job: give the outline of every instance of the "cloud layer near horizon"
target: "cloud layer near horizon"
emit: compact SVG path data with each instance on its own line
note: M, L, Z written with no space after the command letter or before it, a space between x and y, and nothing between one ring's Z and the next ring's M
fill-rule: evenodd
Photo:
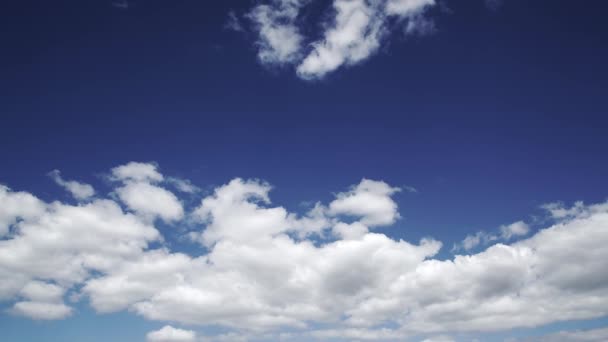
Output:
M151 320L197 326L218 325L247 336L286 332L322 339L399 340L415 335L504 330L519 327L534 327L553 322L601 317L608 314L608 273L604 272L608 253L608 203L589 205L578 203L570 209L556 203L544 206L553 224L526 239L507 244L497 243L478 253L441 260L436 257L443 243L430 238L413 244L374 232L376 227L393 225L400 217L394 195L401 190L384 182L365 179L340 193L329 204L318 203L303 216L271 203L271 185L261 181L236 178L214 189L193 208L186 208L184 199L170 191L171 179L161 174L155 164L131 163L112 169L108 177L114 187L111 197L75 198L76 203L44 202L30 193L14 191L5 186L0 187L0 299L10 306L9 313L42 320L61 319L73 314L72 302L86 300L99 313L128 310ZM172 251L164 241L167 234L179 234L200 247L196 256ZM166 327L147 336L150 341L195 339L193 331ZM500 228L504 240L514 239L530 229L523 221Z
M309 16L302 13L315 1L309 0L266 0L258 3L245 15L257 36L256 45L258 49L258 58L264 65L295 65L297 75L304 79L319 79L343 66L350 66L360 63L375 54L382 46L393 31L399 31L406 35L430 33L434 30L433 22L425 16L427 11L437 5L436 0L332 0L330 8L325 8L319 22L313 24L306 22ZM308 26L322 29L321 36L314 38L310 37ZM240 31L244 27L239 23L235 24L235 17L233 12L230 26Z

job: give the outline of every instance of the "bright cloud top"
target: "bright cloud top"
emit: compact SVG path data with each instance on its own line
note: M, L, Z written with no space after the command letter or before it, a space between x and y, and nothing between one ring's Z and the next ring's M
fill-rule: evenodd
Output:
M400 217L394 197L400 190L384 182L366 179L338 194L327 204L319 203L302 215L271 203L271 185L258 180L234 179L216 188L191 209L164 185L171 185L154 164L129 163L111 170L114 188L110 199L95 198L85 203L44 202L31 194L0 187L0 299L8 306L7 313L39 320L55 320L74 315L73 301L87 300L98 313L128 310L151 320L191 326L189 330L166 326L147 335L148 341L192 341L198 338L192 327L218 325L248 338L263 336L270 339L297 337L369 340L402 340L412 337L444 336L456 332L496 331L518 327L532 327L558 321L595 318L608 315L608 274L604 271L608 254L608 203L567 207L559 203L546 206L553 224L522 240L531 230L523 221L500 227L493 245L476 254L458 255L449 261L435 258L443 243L429 238L414 244L374 232L375 227L393 225ZM201 248L197 256L171 251L157 225L183 225L183 229L164 229L164 234L183 235Z
M258 57L263 64L272 65L294 65L299 76L304 79L318 79L343 66L355 65L367 59L378 51L391 32L397 30L407 35L428 33L434 29L432 22L425 16L428 9L436 5L435 0L333 0L330 8L326 8L322 17L323 21L312 26L322 26L323 32L319 38L312 39L305 34L307 24L303 12L315 1L309 0L265 0L253 7L246 17L253 23L254 30L257 34Z

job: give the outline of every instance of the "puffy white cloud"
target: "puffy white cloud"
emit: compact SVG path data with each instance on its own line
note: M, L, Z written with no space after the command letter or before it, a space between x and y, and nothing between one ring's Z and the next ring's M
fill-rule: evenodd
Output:
M125 181L148 182L159 182L164 179L163 175L158 172L155 164L150 163L130 162L130 163L113 168L111 171L113 179L118 180Z
M0 184L0 237L4 236L9 232L9 228L19 220L28 220L40 216L45 210L45 204L34 196L25 192L13 192L7 187Z
M26 300L15 303L10 311L14 314L24 316L38 320L53 320L62 319L68 316L72 313L72 309L64 304L62 299L65 289L57 285L38 281L30 281L20 290L20 296Z
M320 25L324 31L319 39L310 41L310 39L304 36L299 17L302 10L311 1L307 0L269 0L256 5L247 16L253 21L259 37L257 44L259 48L258 56L263 64L292 64L296 66L297 74L303 79L318 79L342 66L354 65L364 61L378 51L386 37L396 27L402 27L405 34L427 33L433 30L434 26L424 15L427 9L435 5L435 0L333 0L331 10L327 10L321 18L331 18ZM310 43L310 49L305 48L306 42Z
M150 163L142 163L132 162L112 169L112 180L121 181L125 184L114 191L129 208L148 220L152 220L158 217L167 222L175 221L183 218L184 212L182 205L178 198L171 192L157 184L165 179L164 176L157 171L157 166ZM194 187L189 187L187 182L172 177L169 182L176 184L180 190L184 189L188 192L194 190Z
M72 310L62 302L65 292L75 294L74 299L86 298L98 312L130 311L152 320L207 326L226 326L229 333L217 339L265 337L267 333L287 339L300 337L333 338L364 340L406 340L462 332L492 331L535 326L567 320L587 319L605 316L608 305L608 275L604 269L608 256L608 203L562 208L568 212L531 237L508 244L510 238L529 233L522 221L503 227L497 235L504 243L497 243L476 254L458 255L448 260L436 258L442 244L432 238L412 243L369 231L369 227L393 224L399 215L392 197L399 190L384 182L365 180L336 196L328 205L317 203L311 211L302 217L270 202L270 184L254 180L234 179L204 198L192 214L199 220L192 233L205 246L193 255L171 251L167 246L150 248L150 242L163 240L158 230L144 217L126 212L114 200L98 199L86 204L45 203L28 194L16 193L4 188L0 201L4 221L13 227L10 234L0 242L0 278L0 299L11 302L10 312L37 319L56 319L71 314ZM160 177L127 176L120 187L130 184L154 185ZM37 208L30 211L4 210L17 200ZM174 328L162 328L156 337L177 338ZM279 335L287 329L296 333Z
M502 226L500 227L501 237L505 240L509 240L515 237L524 236L528 234L530 230L529 226L523 221L519 221L508 225Z
M383 14L379 7L382 3L359 0L335 0L333 4L336 13L334 25L326 31L323 40L313 44L313 50L301 63L296 70L302 78L319 78L343 65L350 65L355 64L367 58L378 49L385 31Z
M393 224L400 216L397 210L397 204L389 197L401 189L390 187L386 182L363 179L360 183L350 191L338 194L336 200L332 201L329 206L329 213L333 215L350 215L362 218L360 223L370 226L380 226Z
M57 184L66 189L75 199L79 200L83 200L87 199L91 197L95 194L95 190L91 185L74 181L67 181L62 178L59 170L54 170L49 173L49 175L55 182Z
M146 300L133 300L135 310L146 317L157 320L174 320L191 324L218 324L257 330L283 326L305 327L308 320L329 321L337 319L350 309L354 309L367 298L388 289L403 271L413 267L439 249L440 244L434 241L425 241L419 246L391 240L385 236L376 234L367 234L361 240L337 241L318 248L308 241L297 242L284 235L251 241L220 241L209 255L191 260L190 268L181 265L170 272L172 284L155 293ZM138 278L150 275L137 273L128 276L116 275L121 279L127 279L130 284L121 284L120 289L132 288L131 284L145 283ZM108 288L100 284L99 289Z
M461 249L468 251L482 244L486 244L492 241L497 240L497 236L480 231L473 235L467 235L463 241L459 244L454 246L453 251L457 251Z
M29 301L16 302L11 311L14 314L23 316L38 320L56 320L68 317L72 312L71 308L62 303L53 303Z
M0 198L0 209L7 203L11 203L13 195L28 198L28 203L43 211L31 216L20 216L20 221L14 224L14 233L0 241L0 274L3 280L0 284L0 300L22 295L31 300L15 307L16 311L24 314L38 312L48 312L47 317L58 317L69 311L51 299L59 295L58 286L64 289L83 282L94 271L103 272L114 268L126 260L137 256L147 247L148 242L160 239L158 231L153 227L145 224L133 215L124 213L118 204L109 200L96 200L85 205L72 206L58 202L41 204L40 200L18 193L8 192L6 197ZM32 282L34 280L54 281L55 285Z
M31 300L43 302L53 302L60 301L63 295L65 290L59 286L54 284L46 283L38 281L31 281L23 287L20 293L22 296Z
M196 334L194 331L175 328L171 326L167 325L159 330L148 333L146 337L148 342L192 342L196 341Z
M161 187L149 183L141 182L130 182L115 190L119 197L128 207L144 217L153 218L157 216L168 222L178 220L182 218L184 214L182 205L176 196L169 191Z
M89 296L92 306L101 313L113 312L129 308L134 303L152 297L163 289L182 283L185 278L184 274L190 273L193 269L193 259L186 255L177 253L171 253L163 249L144 252L137 258L125 260L114 268L106 276L90 279L83 288L83 292Z
M208 246L225 238L240 241L249 241L286 231L289 227L286 210L280 207L274 208L264 208L259 204L270 204L268 193L272 189L268 184L255 181L246 181L236 178L226 185L219 187L212 196L205 198L195 212L196 216L204 222L209 223L201 236L201 241Z

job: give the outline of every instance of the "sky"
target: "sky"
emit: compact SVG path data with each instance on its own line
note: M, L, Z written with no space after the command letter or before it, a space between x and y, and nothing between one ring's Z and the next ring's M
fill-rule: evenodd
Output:
M608 28L605 1L437 0L157 0L5 1L0 6L0 336L7 341L165 341L608 341L608 275L603 264L608 257L608 133Z

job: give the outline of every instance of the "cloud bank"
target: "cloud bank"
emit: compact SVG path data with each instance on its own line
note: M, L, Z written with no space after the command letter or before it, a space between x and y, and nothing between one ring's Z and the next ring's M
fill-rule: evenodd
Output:
M341 67L359 64L379 51L392 32L399 31L406 35L425 34L434 30L433 22L426 15L429 10L437 5L436 0L333 0L330 7L323 10L321 22L311 26L307 21L308 17L305 10L315 1L309 0L266 0L257 4L246 14L257 37L256 45L260 62L266 65L290 65L295 67L298 76L304 79L319 79ZM317 37L311 37L307 26L321 27L321 34ZM235 21L233 12L230 23Z
M604 268L608 255L608 202L589 205L578 203L570 208L556 202L545 207L552 224L523 240L530 228L521 222L499 228L502 243L496 243L475 254L457 255L448 261L436 258L443 244L431 238L415 242L396 240L374 231L378 227L392 226L400 217L394 197L400 190L383 181L365 179L337 194L330 203L318 203L306 213L294 213L271 202L272 185L262 181L236 178L216 188L191 208L168 188L174 184L154 164L130 163L110 170L114 195L70 204L57 201L46 203L30 193L15 191L0 185L0 300L7 306L7 313L43 320L61 319L73 315L73 301L88 301L97 312L107 313L127 310L150 320L186 325L188 330L167 326L146 336L149 341L188 341L196 338L193 327L220 326L232 332L215 338L220 340L240 336L247 340L262 336L269 340L297 338L375 340L403 340L425 336L442 336L454 333L496 331L521 327L534 327L553 322L602 317L608 314L608 274ZM181 234L200 250L194 255L172 251L164 241L167 234Z

